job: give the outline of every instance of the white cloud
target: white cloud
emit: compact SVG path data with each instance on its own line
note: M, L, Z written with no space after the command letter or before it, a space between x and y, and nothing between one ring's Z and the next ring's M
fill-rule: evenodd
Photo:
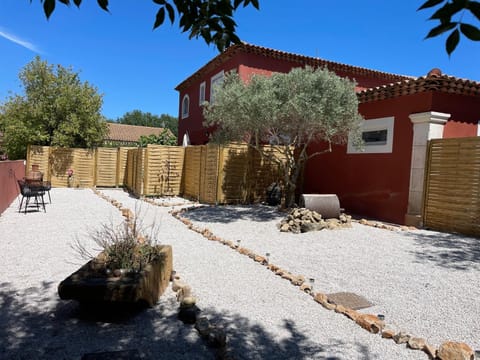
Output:
M40 49L34 44L31 43L22 39L15 35L8 32L4 29L0 28L0 37L2 37L23 47L37 53L41 53Z

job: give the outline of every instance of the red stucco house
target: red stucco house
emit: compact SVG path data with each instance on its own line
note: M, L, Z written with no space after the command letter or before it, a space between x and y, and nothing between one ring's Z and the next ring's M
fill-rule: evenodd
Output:
M359 111L364 118L363 131L367 142L364 150L360 152L351 146L335 146L333 151L310 160L305 171L302 193L334 193L338 195L342 206L349 212L402 224L417 224L421 214L425 160L427 141L434 138L479 136L480 114L480 82L443 75L440 70L434 69L427 75L418 78L387 73L242 43L230 47L206 64L176 87L179 92L179 142L187 132L192 145L207 143L210 129L202 127L202 102L210 100L212 86L218 81L222 81L224 72L235 70L244 81L254 74L270 75L274 72L286 72L295 67L325 67L339 75L356 80L359 102ZM322 144L314 144L309 151L314 151Z

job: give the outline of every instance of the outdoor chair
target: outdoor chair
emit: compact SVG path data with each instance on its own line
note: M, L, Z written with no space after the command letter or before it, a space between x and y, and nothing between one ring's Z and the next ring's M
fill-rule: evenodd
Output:
M22 180L17 180L20 190L22 197L19 208L19 212L21 212L24 199L25 199L24 210L25 215L31 198L34 198L35 203L38 212L40 208L40 203L42 206L44 211L46 212L45 204L44 199L45 190L43 185L37 184L29 184Z

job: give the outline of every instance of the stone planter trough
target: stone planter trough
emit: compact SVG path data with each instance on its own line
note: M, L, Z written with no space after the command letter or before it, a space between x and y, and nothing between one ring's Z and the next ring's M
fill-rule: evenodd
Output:
M167 287L169 283L172 270L172 247L168 245L160 245L163 256L159 259L149 264L143 271L136 273L125 273L120 276L106 276L103 264L101 260L101 255L85 264L78 270L69 276L59 284L58 291L60 298L64 300L76 300L82 303L107 303L130 304L146 304L151 307L154 306Z

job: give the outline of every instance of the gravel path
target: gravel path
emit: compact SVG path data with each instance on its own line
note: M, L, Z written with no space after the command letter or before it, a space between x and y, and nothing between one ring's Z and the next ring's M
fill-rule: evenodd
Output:
M446 339L464 341L479 349L478 335L480 259L477 240L424 231L397 233L356 225L353 229L297 235L280 234L275 227L280 218L278 213L264 207L229 207L200 208L187 214L193 221L208 228L221 237L242 241L242 245L260 253L270 252L272 262L293 272L316 278L316 289L324 292L351 291L364 296L377 305L365 312L386 314L386 321L437 344ZM130 318L115 322L93 321L80 312L75 302L59 300L56 290L59 283L82 263L70 246L76 237L88 243L87 231L108 222L119 223L122 219L119 211L89 190L52 189L52 204L47 204L47 212L18 214L16 202L0 216L0 239L2 246L0 269L0 358L80 359L83 353L137 349L143 358L194 359L214 358L213 352L204 345L193 328L176 320L177 304L170 289L155 307ZM173 245L174 267L192 288L202 312L225 326L233 354L238 359L425 359L426 355L367 332L345 317L324 309L307 295L253 261L218 243L206 240L169 215L170 207L160 207L137 201L121 190L105 190L104 193L141 214L145 225L157 223L160 242ZM450 244L460 242L463 246L452 248Z

